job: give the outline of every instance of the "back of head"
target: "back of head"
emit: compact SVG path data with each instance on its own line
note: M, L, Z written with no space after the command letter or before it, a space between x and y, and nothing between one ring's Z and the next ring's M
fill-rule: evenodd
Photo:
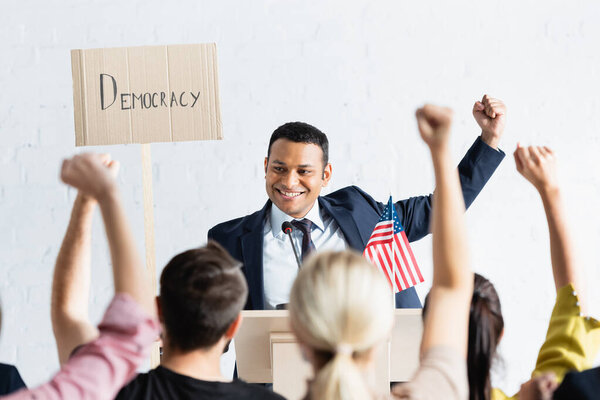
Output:
M187 351L210 348L219 341L244 307L248 291L247 285L241 269L241 263L232 258L225 249L215 242L209 241L205 247L189 250L174 257L163 270L160 281L160 301L165 329L170 344L181 351Z
M496 350L504 328L504 324L499 297L493 285L489 280L478 274L474 274L474 288L469 317L468 359L468 374L471 400L491 400L491 389L490 372L493 361L496 355Z
M470 310L467 363L470 395L470 400L491 400L491 387L490 374L492 363L496 355L496 350L504 328L504 324L499 297L492 283L484 277L475 272L474 277L474 287ZM423 312L427 311L428 297L426 297Z
M291 325L300 342L312 349L318 370L310 390L310 398L315 399L368 399L372 394L357 364L365 359L376 345L388 337L391 331L393 320L393 298L389 284L378 270L358 253L346 251L321 253L309 259L300 271L291 291L289 308Z
M272 134L269 143L267 158L269 157L272 144L279 139L284 139L299 143L311 143L320 147L323 153L323 166L325 167L328 162L328 140L326 135L321 131L312 125L302 122L290 122L278 127Z

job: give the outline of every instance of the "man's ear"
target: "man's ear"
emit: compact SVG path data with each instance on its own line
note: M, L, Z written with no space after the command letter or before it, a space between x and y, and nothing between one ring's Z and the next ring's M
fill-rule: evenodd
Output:
M323 180L322 187L326 187L328 184L331 178L332 174L332 167L331 163L328 163L325 167L323 171Z
M225 333L225 337L229 339L233 339L233 338L239 329L241 325L242 320L242 316L241 312L240 312L237 317L231 324Z
M160 298L160 296L156 296L155 299L157 311L158 318L161 323L165 322L164 321L161 303Z
M265 157L264 164L264 166L265 176L267 172L268 158L269 157Z

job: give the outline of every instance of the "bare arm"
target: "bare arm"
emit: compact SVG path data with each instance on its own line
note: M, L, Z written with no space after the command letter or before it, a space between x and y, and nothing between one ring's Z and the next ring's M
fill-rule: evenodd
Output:
M119 192L108 192L105 197L98 198L99 203L109 244L114 271L114 284L116 293L128 293L151 315L155 314L154 300L152 295L151 284L133 238L121 200Z
M570 283L580 292L584 289L580 281L580 274L570 233L560 188L556 174L556 161L553 151L547 147L541 147L531 146L527 148L518 146L514 154L517 169L526 179L532 183L539 193L545 209L549 232L551 252L552 267L556 291ZM583 296L580 296L580 305L583 309Z
M421 135L430 148L436 177L436 190L434 198L432 222L434 275L428 312L425 318L421 350L422 354L433 347L442 345L454 348L466 358L467 348L469 306L472 294L473 276L468 264L468 255L464 217L465 208L457 172L452 164L448 144L451 121L451 110L433 106L426 106L416 112Z
M136 247L120 197L115 178L112 169L118 166L113 162L106 166L100 155L88 153L76 156L64 162L61 173L61 177L64 182L77 188L83 193L96 199L100 207L104 222L112 259L114 284L116 293L125 293L129 295L147 312L151 315L155 315L155 308L151 285L143 264Z
M560 190L557 191L540 193L544 206L549 230L552 265L556 291L571 282L578 291L582 290L579 280L579 273L575 259L575 254L566 219L562 196Z
M95 200L78 193L73 207L71 218L56 261L53 280L51 302L51 319L61 366L67 361L70 355L75 348L96 338L98 334L97 328L90 323L88 315L88 304L90 281L90 263L91 229Z

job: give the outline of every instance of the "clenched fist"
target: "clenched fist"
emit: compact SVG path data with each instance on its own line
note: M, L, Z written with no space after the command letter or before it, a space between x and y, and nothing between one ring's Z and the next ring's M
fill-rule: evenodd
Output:
M520 389L519 396L519 400L551 400L554 392L558 386L555 375L552 373L546 373L530 380L522 385Z
M110 161L110 156L105 154L84 153L63 161L60 176L63 182L79 190L81 194L98 200L115 192L117 187L116 178L119 166L118 161Z
M536 146L522 147L518 145L514 153L515 162L518 172L531 182L540 193L543 192L558 189L558 184L556 170L556 161L554 153L551 149L545 146Z
M442 148L445 148L447 145L451 127L453 114L452 110L449 108L427 104L415 111L419 130L422 138L432 151Z
M497 149L499 141L504 131L506 119L506 106L501 100L490 97L486 93L480 101L475 102L473 109L473 116L482 130L482 139L485 143L494 148Z

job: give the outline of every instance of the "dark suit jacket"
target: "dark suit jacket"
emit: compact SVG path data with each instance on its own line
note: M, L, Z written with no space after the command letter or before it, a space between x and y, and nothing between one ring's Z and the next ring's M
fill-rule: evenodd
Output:
M243 270L249 286L249 296L245 309L264 310L264 291L262 258L263 254L263 231L266 217L272 204L269 200L262 209L250 215L216 225L208 233L208 238L216 241L225 247L233 257L243 262ZM341 229L349 246L357 251L362 252L386 204L376 201L355 185L341 189L326 196L317 198L323 211L333 218ZM461 161L458 168L466 207L470 205L489 179L504 157L504 152L494 150L478 138ZM420 239L429 233L432 195L409 198L395 203L396 210L410 242ZM399 292L396 296L396 308L420 308L421 304L414 288Z

